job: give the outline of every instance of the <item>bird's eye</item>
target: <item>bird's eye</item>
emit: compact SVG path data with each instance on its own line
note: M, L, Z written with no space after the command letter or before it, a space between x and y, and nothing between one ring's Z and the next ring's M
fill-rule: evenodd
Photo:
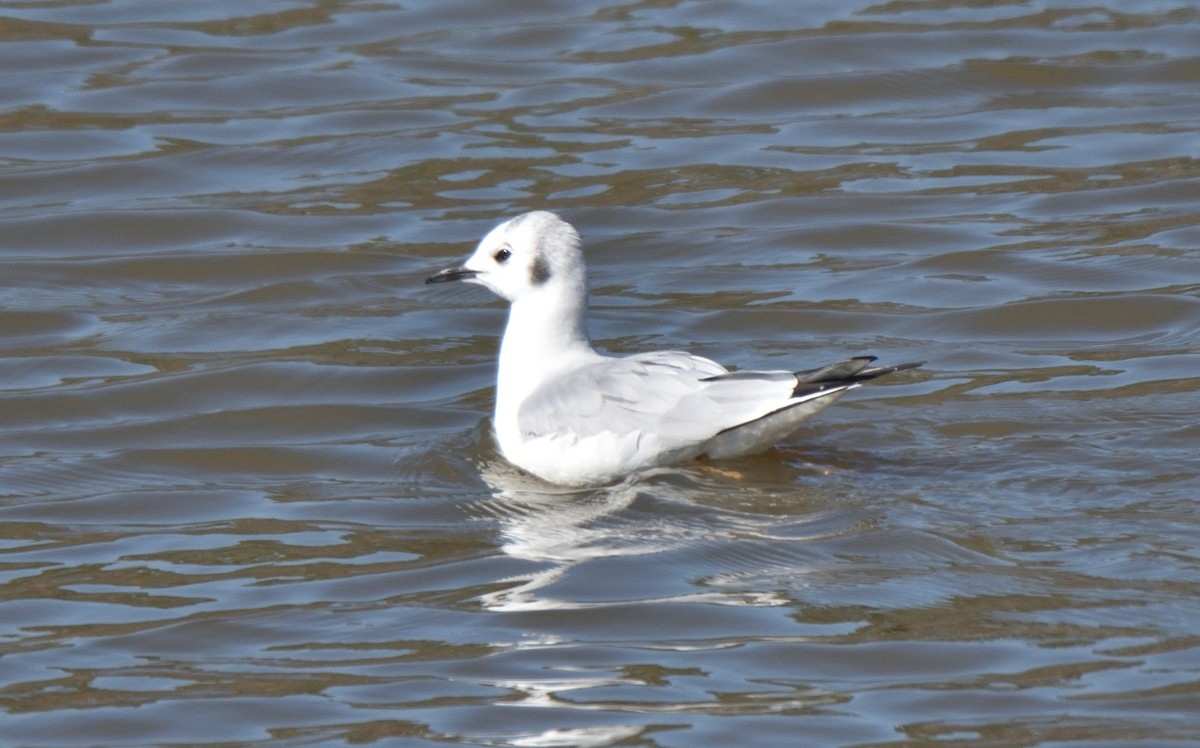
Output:
M506 262L512 256L512 252L506 247L498 250L493 256L494 259L497 263L502 264Z

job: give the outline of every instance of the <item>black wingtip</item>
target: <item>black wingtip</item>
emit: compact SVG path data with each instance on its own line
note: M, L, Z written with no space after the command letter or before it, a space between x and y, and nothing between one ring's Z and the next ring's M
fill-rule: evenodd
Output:
M868 367L877 358L873 356L860 356L808 371L796 372L798 382L793 397L805 393L855 385L881 376L922 366L925 362L909 362L893 365L877 367Z
M927 363L923 361L918 361L880 367L866 368L859 372L857 376L863 379L869 379L897 372L918 368Z

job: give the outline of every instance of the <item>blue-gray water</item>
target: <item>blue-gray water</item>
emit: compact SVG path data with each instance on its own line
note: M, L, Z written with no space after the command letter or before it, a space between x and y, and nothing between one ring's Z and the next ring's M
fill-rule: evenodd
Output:
M1200 9L1185 0L953 2L453 2L51 0L0 3L0 709L3 746L313 745L658 746L1185 745L1200 734ZM424 276L463 257L494 223L535 207L557 210L583 232L594 279L592 337L608 352L685 348L739 367L804 368L862 352L927 366L855 392L777 450L751 459L675 471L596 491L557 491L520 476L498 457L488 431L495 352L505 310L482 290L423 287Z

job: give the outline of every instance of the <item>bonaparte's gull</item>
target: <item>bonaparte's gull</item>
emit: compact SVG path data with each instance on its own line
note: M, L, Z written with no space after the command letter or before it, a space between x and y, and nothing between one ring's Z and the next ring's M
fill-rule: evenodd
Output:
M510 462L549 482L571 486L596 485L616 480L643 469L680 463L702 457L718 459L760 452L794 432L802 421L830 405L866 380L922 365L918 362L882 367L870 366L875 357L862 356L805 371L731 371L708 359L678 351L658 351L623 357L602 356L593 349L586 332L587 278L580 237L574 228L553 213L535 210L502 223L487 234L464 265L443 270L428 278L425 283L463 281L483 285L511 303L509 317L500 348L494 424L499 449Z

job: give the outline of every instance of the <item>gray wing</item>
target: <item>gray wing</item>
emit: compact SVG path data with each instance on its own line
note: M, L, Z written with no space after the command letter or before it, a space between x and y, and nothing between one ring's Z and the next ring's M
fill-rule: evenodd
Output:
M583 438L604 432L652 434L669 446L701 443L725 429L759 417L781 407L791 398L798 377L790 372L730 372L715 362L683 352L663 351L622 358L606 358L567 374L535 392L520 407L517 424L528 437L567 435Z

